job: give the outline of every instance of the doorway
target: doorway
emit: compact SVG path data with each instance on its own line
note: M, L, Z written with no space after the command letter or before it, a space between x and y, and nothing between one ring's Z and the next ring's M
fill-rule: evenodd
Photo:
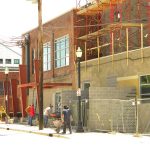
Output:
M62 106L61 97L61 93L59 92L55 94L55 112L60 113L61 113Z

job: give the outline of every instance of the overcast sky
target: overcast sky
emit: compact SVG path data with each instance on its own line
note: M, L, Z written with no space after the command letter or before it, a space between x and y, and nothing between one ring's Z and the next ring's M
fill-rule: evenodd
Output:
M38 6L37 4L33 4L28 0L0 0L0 44L6 44L6 46L17 52L21 54L21 49L18 47L12 47L12 41L16 41L24 33L38 26ZM76 7L76 0L42 0L42 9L43 23L53 19L72 9Z
M38 11L37 4L33 4L28 0L0 0L0 36L18 36L25 32L34 28L37 27L38 23ZM76 7L76 0L44 0L42 1L43 7L43 22L50 20Z

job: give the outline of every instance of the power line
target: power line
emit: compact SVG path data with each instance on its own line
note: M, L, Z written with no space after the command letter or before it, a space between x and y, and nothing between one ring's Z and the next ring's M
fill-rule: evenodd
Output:
M1 45L7 48L7 49L20 56L23 56L12 49L2 43L0 43L0 45Z

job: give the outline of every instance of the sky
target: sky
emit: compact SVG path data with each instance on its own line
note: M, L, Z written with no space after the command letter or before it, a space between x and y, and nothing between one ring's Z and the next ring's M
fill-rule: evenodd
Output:
M4 41L10 41L16 38L21 37L22 34L35 28L38 26L38 5L36 4L31 4L33 3L29 0L0 0L0 43ZM42 17L43 23L49 21L53 19L76 7L76 0L42 0Z
M1 21L0 28L0 36L18 36L38 26L38 9L37 4L33 4L28 0L0 0L0 17ZM42 6L43 4L42 11L43 19L43 23L52 19L70 10L74 7L75 9L76 5L76 0L42 0Z

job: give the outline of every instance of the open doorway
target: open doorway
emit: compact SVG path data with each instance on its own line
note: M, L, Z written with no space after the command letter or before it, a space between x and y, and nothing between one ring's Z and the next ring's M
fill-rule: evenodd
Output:
M59 92L55 94L55 112L60 113L61 113L62 105L61 97L61 93Z

